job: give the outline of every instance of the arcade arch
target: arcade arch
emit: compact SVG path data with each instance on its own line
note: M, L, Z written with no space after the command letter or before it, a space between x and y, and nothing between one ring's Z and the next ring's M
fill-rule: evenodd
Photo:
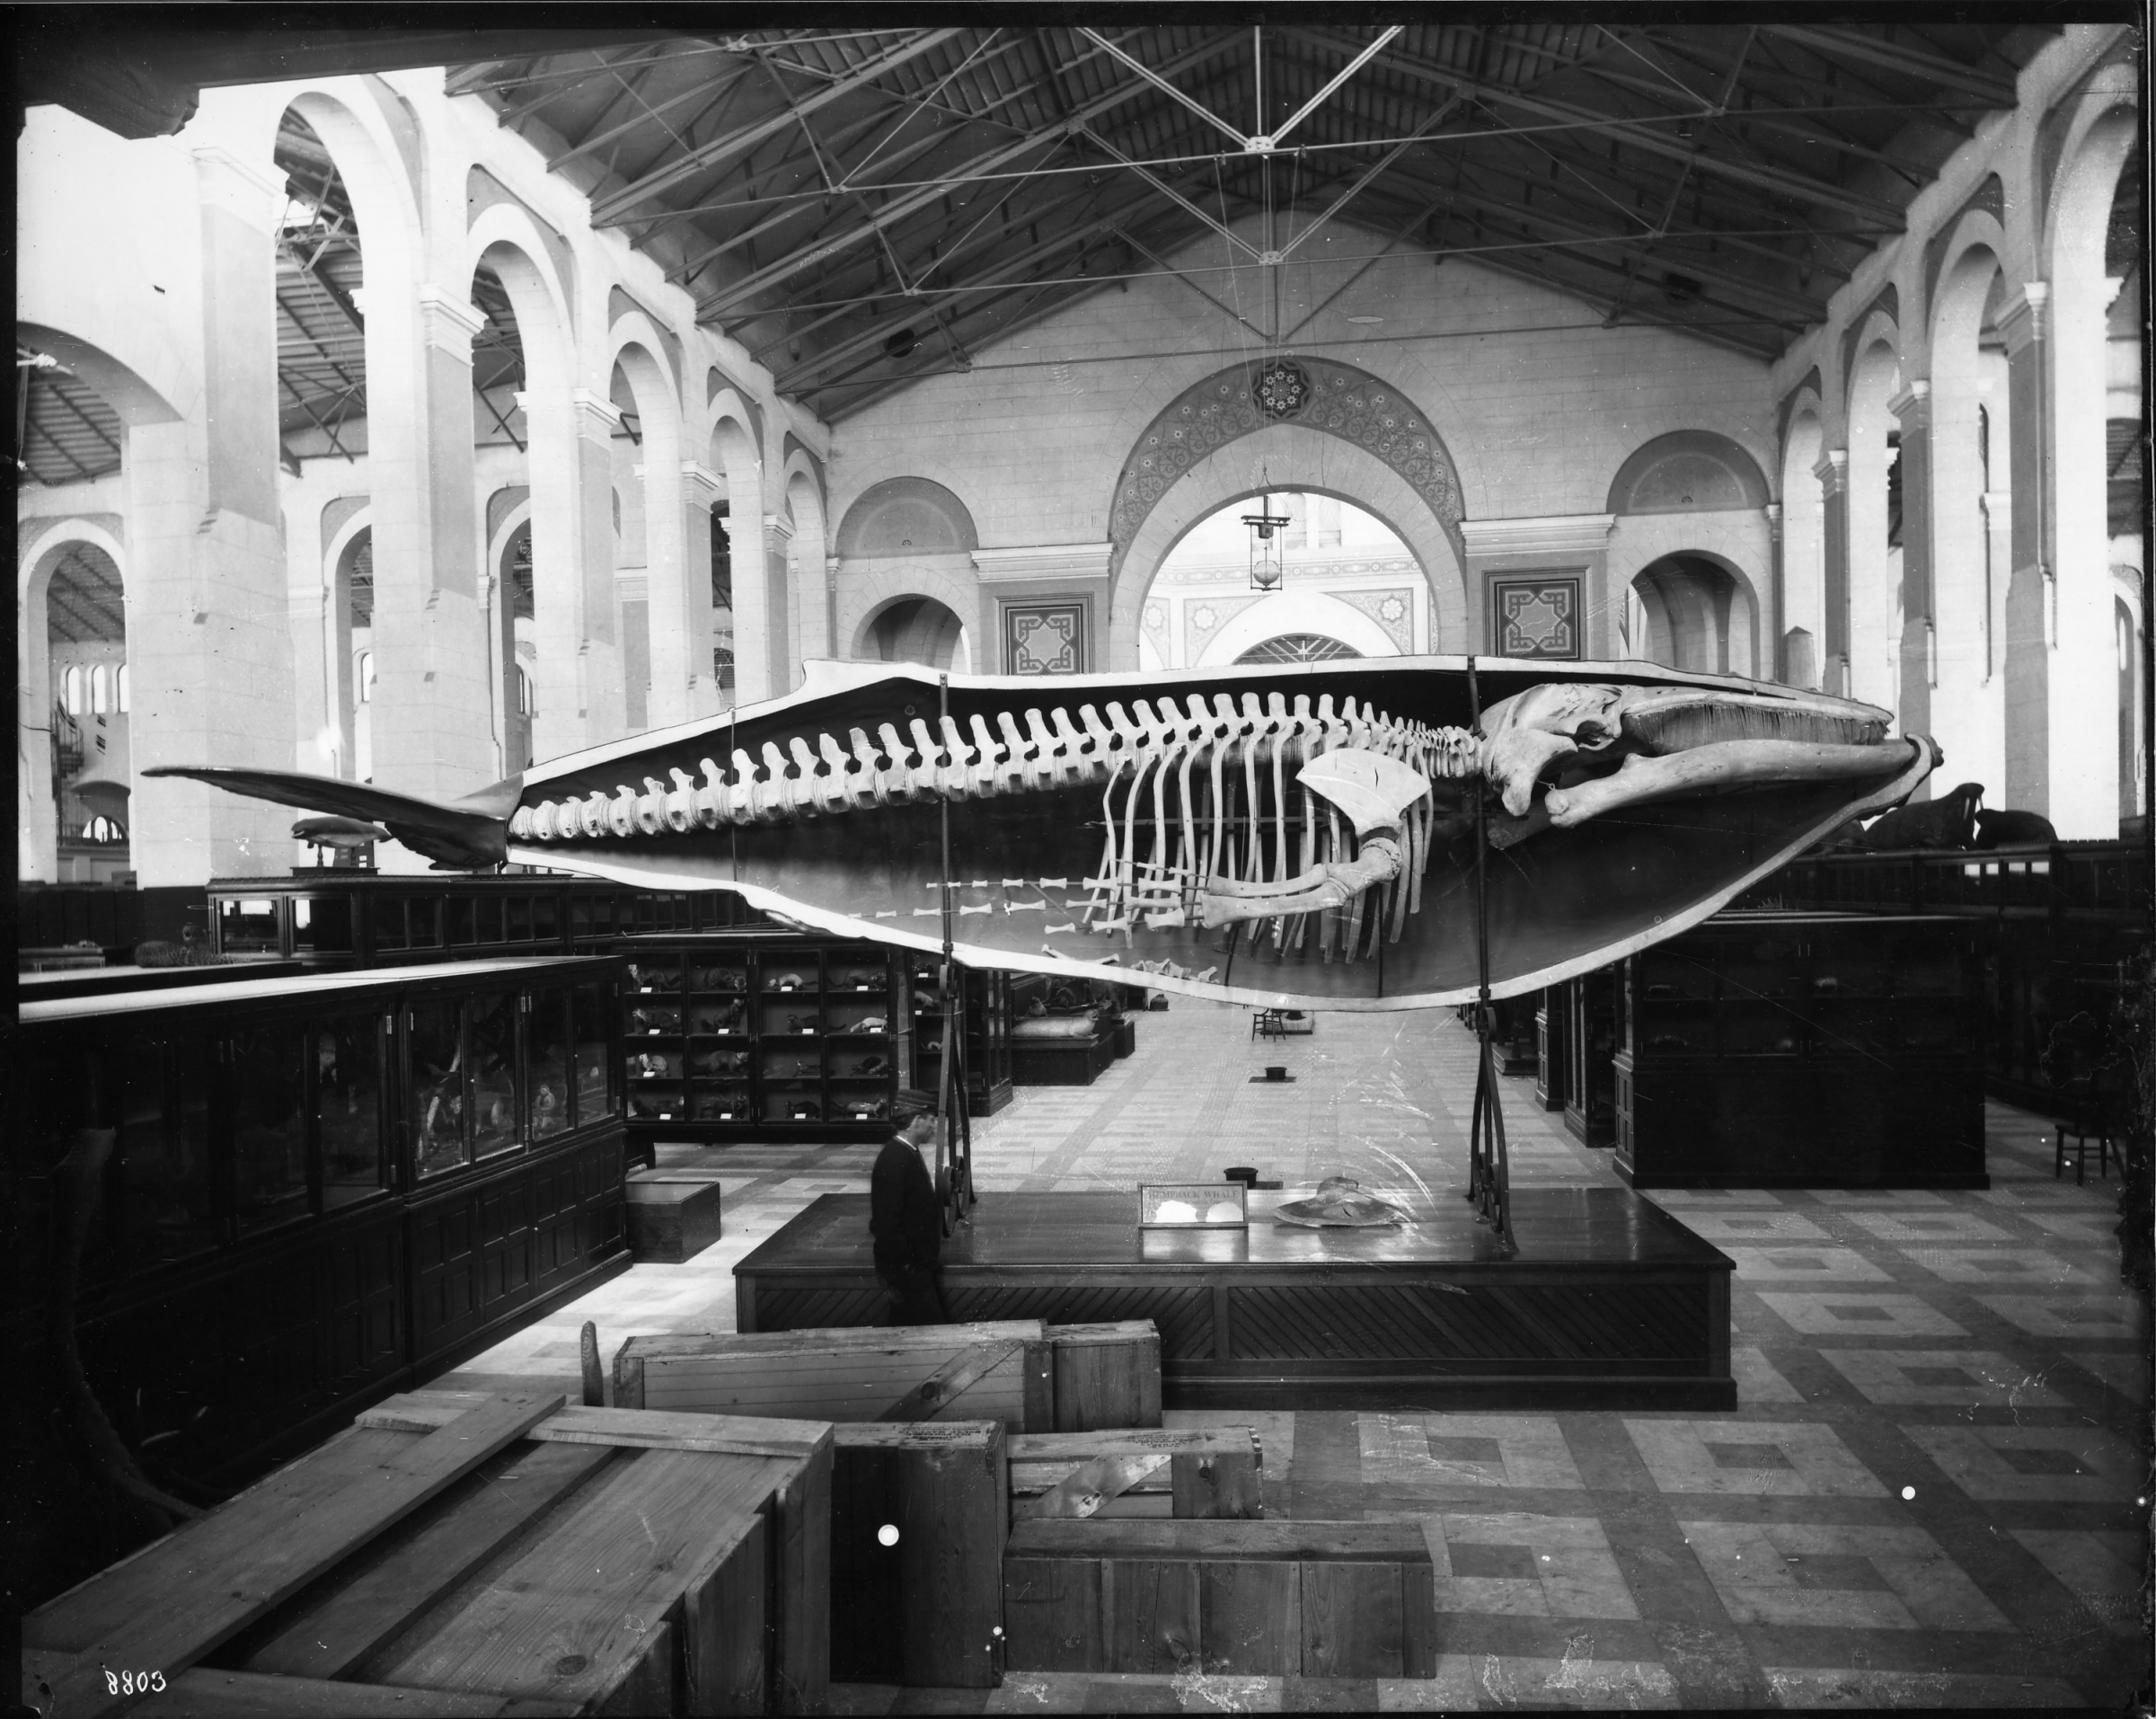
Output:
M1781 672L1788 684L1809 689L1821 688L1825 666L1820 656L1825 636L1825 520L1824 495L1816 470L1822 457L1824 439L1816 396L1807 394L1791 415L1782 461L1780 583L1782 604Z
M1848 385L1847 473L1848 667L1847 696L1898 711L1901 679L1901 625L1899 509L1891 504L1896 499L1899 430L1891 404L1902 389L1896 329L1883 315L1875 315L1866 324Z

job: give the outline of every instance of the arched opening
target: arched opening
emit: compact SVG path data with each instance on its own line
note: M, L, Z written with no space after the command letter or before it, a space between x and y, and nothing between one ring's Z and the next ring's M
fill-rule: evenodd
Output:
M1732 672L1731 634L1744 622L1744 593L1738 581L1724 568L1705 555L1679 554L1659 557L1636 575L1630 588L1630 598L1637 603L1641 630L1635 636L1636 656L1691 672Z
M1820 642L1825 634L1825 535L1824 495L1816 469L1822 456L1824 439L1817 412L1807 408L1795 413L1786 436L1782 469L1781 563L1783 676L1789 685L1816 690L1821 685Z
M786 677L778 690L791 690L801 684L805 658L835 658L839 653L835 640L835 590L827 553L823 497L812 474L798 464L789 471L786 484L786 509L791 530L787 547L787 585L790 599L784 606Z
M1148 672L1253 660L1247 655L1275 639L1313 638L1333 641L1356 657L1413 654L1431 650L1431 605L1421 567L1409 545L1384 520L1354 502L1327 492L1262 490L1229 501L1193 524L1169 550L1140 603L1138 666ZM1243 520L1263 509L1288 522L1277 531L1283 577L1277 589L1254 589L1250 572L1250 528Z
M775 687L769 675L768 635L770 580L761 469L755 439L735 409L738 399L713 371L707 375L706 386L714 412L706 442L706 465L719 493L711 506L711 623L708 642L722 704L769 696Z
M1936 288L1931 352L1931 575L1933 589L1933 654L1930 730L1955 762L1956 779L1980 783L1990 805L2005 808L2005 686L2002 669L2006 589L2011 561L2009 470L2010 393L2004 342L1997 323L2008 294L2006 277L1988 232L1953 258Z
M531 521L528 516L513 527L499 547L495 572L495 587L503 625L505 678L504 704L505 767L514 772L528 768L535 762L534 722L539 704L535 671L537 657L535 618L536 598Z
M1339 640L1321 634L1297 633L1276 635L1245 650L1234 660L1238 663L1304 663L1358 658L1363 654Z
M1882 333L1864 347L1851 373L1848 406L1847 546L1848 593L1848 696L1891 709L1899 709L1902 624L1898 492L1899 428L1890 404L1902 387L1896 351L1891 339Z
M376 659L375 630L375 583L372 527L368 525L353 534L340 551L332 576L332 590L344 592L344 631L353 672L342 678L347 702L341 724L352 736L351 770L356 780L373 781L374 757L373 689Z
M275 240L275 291L278 347L279 430L285 464L296 474L305 459L331 457L352 463L368 451L365 299L366 272L359 226L349 190L324 139L296 106L281 115L273 148L273 162L285 176L286 200Z
M946 605L930 597L907 597L890 601L873 613L863 629L862 645L853 654L881 660L915 662L939 669L964 673L972 671L972 652L967 631L960 617Z
M49 684L59 690L49 718L50 794L55 810L57 881L77 882L112 882L131 869L128 831L131 815L129 725L124 693L127 640L122 576L113 558L94 544L75 540L58 549L45 589L45 650Z
M496 269L483 259L473 270L468 296L482 322L472 340L474 442L480 459L518 461L528 482L529 428L520 400L528 385L522 338L515 301ZM515 773L532 762L531 701L520 688L519 651L534 655L529 517L508 545L499 547L482 585L487 644L490 717L500 740L501 770ZM512 558L522 563L522 594L513 584Z
M621 414L621 429L614 442L616 566L625 698L631 731L687 721L708 699L710 664L694 642L708 634L709 581L688 579L679 403L675 384L659 352L657 334L640 314L623 317L610 379L610 400Z

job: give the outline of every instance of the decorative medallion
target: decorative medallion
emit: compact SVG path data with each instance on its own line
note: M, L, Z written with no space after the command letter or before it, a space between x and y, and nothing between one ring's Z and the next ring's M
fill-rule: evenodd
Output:
M1006 673L1029 676L1074 674L1085 672L1085 613L1083 604L1006 605L1003 609Z
M1300 412L1310 394L1310 381L1306 373L1295 364L1277 359L1268 365L1259 374L1252 387L1252 399L1268 418L1277 420L1292 417Z
M1190 622L1195 629L1201 632L1210 632L1217 625L1218 617L1215 609L1209 606L1199 606L1191 612Z
M1520 659L1578 659L1582 654L1578 624L1580 581L1577 577L1535 577L1495 580L1491 582L1493 650L1500 656Z

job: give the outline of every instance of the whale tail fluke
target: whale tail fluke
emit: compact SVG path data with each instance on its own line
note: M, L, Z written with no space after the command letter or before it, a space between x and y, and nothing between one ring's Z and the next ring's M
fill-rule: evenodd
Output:
M436 802L363 784L305 773L226 766L160 766L144 770L145 776L187 776L234 793L313 812L331 814L377 823L399 841L446 870L498 865L507 860L507 820L484 807L503 798L498 788L488 788L464 803Z

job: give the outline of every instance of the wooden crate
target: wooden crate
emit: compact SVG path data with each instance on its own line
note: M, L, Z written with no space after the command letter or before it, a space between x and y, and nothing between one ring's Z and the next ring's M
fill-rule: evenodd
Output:
M1049 1431L1054 1421L1053 1373L1045 1326L1038 1319L935 1326L812 1328L762 1334L716 1333L632 1337L614 1359L615 1403L627 1407L812 1419L836 1422L996 1420L1012 1431Z
M322 1447L24 1619L24 1700L71 1716L116 1712L145 1697L166 1713L278 1715L485 1713L669 1715L821 1711L827 1702L830 1428L826 1424L669 1415L564 1406L561 1396L426 1391L392 1398ZM106 1671L161 1672L168 1690L134 1695L110 1688Z
M932 1688L986 1688L1000 1684L1003 1667L1002 1561L1007 1529L1006 1433L1000 1421L850 1424L835 1427L831 1527L831 1610L842 1625L833 1636L832 1677L837 1681ZM883 1544L885 1529L896 1530L895 1544Z
M1054 1430L1061 1431L1157 1427L1162 1423L1160 1336L1152 1319L1049 1326L1047 1334L1053 1351L1055 1400Z
M678 1263L692 1257L722 1236L720 1173L709 1170L644 1169L630 1174L624 1183L625 1213L632 1255L638 1262Z
M1011 1508L1013 1520L1034 1517L1089 1520L1124 1518L1250 1519L1262 1517L1261 1451L1252 1431L1237 1428L1114 1431L1014 1436L1009 1442Z
M1117 1059L1112 1028L1087 1037L1055 1039L1029 1039L1014 1036L1011 1046L1013 1085L1089 1085Z
M1207 1673L1347 1678L1430 1678L1436 1676L1435 1562L1420 1525L1413 1521L1118 1520L1097 1522L1035 1519L1015 1523L1004 1552L1004 1614L1012 1670L1164 1674L1199 1669Z

